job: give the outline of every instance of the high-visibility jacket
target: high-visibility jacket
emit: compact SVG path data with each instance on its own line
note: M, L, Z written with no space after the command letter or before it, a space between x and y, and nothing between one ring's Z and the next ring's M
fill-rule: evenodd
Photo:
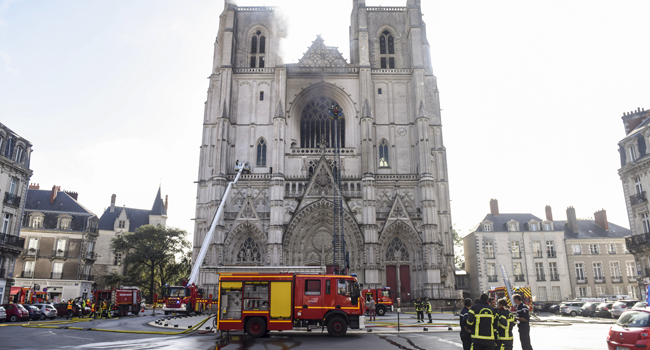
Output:
M468 326L473 329L471 336L472 339L495 340L495 331L498 326L497 312L486 302L482 301L470 307L467 323Z
M497 336L499 340L513 340L512 330L516 323L515 314L506 309L504 309L498 312L498 323Z
M426 301L424 303L424 309L425 313L426 313L430 314L432 311L432 307L430 302Z
M414 303L416 311L423 311L423 303L419 301L417 301Z
M68 301L67 310L72 310L72 301Z
M91 312L95 312L95 303L92 303L91 308Z

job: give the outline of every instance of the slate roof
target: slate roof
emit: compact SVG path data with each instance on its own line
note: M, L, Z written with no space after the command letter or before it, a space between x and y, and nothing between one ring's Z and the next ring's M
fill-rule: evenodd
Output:
M493 231L488 232L506 232L508 231L506 223L512 220L519 222L519 227L520 231L527 231L528 229L526 225L529 221L533 220L537 221L541 223L543 220L536 216L528 213L518 214L517 213L513 214L504 213L496 216L491 214L487 214L481 222L489 221L493 223ZM481 232L485 232L483 227L480 223L473 231Z
M622 238L631 236L631 231L628 229L612 223L608 221L609 231L606 231L596 224L594 220L578 220L578 234L569 231L568 227L566 226L566 221L554 221L555 226L557 229L564 228L565 234L564 232L565 239L583 239L606 238Z
M110 206L105 210L100 219L98 228L101 230L107 230L112 231L114 228L115 220L119 217L123 210L125 210L129 221L129 225L128 232L134 232L138 227L149 224L149 215L167 215L163 200L162 199L160 186L156 196L151 210L131 208L129 207L115 207L113 212L110 211Z
M51 204L50 201L52 190L40 190L28 189L25 204L25 210L36 211L70 213L79 213L91 215L95 215L69 195L62 191L58 191L55 199Z

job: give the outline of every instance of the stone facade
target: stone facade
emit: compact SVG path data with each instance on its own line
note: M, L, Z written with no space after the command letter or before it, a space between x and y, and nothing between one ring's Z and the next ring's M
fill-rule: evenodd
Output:
M637 282L641 297L646 298L647 287L650 283L650 208L646 191L650 186L650 153L647 148L650 143L650 111L639 109L625 113L622 117L626 136L618 143L620 156L621 167L618 171L623 187L624 195L632 236L626 239L626 247L634 255L637 266Z
M476 298L493 287L505 286L500 266L504 266L512 285L520 287L529 286L536 301L557 303L571 298L571 287L564 243L564 227L553 222L551 210L547 207L547 216L545 220L531 214L511 214L499 212L497 200L492 199L490 204L491 212L468 235L463 238L466 269L468 273L471 298Z
M109 287L105 283L104 277L108 276L114 273L124 275L125 266L121 262L126 256L127 252L114 253L111 248L112 239L129 232L133 233L138 228L143 225L166 226L168 201L166 196L164 203L161 194L160 187L155 197L151 210L130 208L125 206L121 207L116 207L116 194L111 195L111 205L104 212L99 221L99 233L95 250L98 253L97 260L93 266L93 274L99 289L103 289Z
M32 144L2 124L0 124L0 191L4 191L0 205L0 213L2 222L0 228L0 303L7 303L9 299L10 287L14 279L14 271L15 261L23 249L24 239L19 237L20 233L20 228L29 181L33 172L30 168L30 164L32 149Z
M401 281L398 292L404 300L421 296L442 299L458 298L454 288L454 264L446 154L443 143L437 83L430 64L429 48L419 0L408 0L405 7L366 7L363 1L353 0L350 28L350 63L333 47L327 46L318 36L298 64L284 64L279 54L279 44L286 32L273 7L238 7L227 0L221 16L205 110L199 169L194 239L194 257L198 253L228 183L234 179L236 160L250 161L251 174L243 175L227 200L224 217L218 224L198 281L209 291L215 286L216 276L208 271L219 265L289 266L294 265L332 265L333 208L333 171L341 170L346 244L350 257L350 272L358 275L361 282L370 287L389 286L397 289L397 280ZM344 117L335 128L327 113L331 105L340 105ZM341 163L337 164L333 150L334 142L341 142Z
M21 234L25 241L23 250L16 262L14 273L16 277L15 286L32 288L39 286L37 290L47 287L54 300L74 298L80 296L86 297L90 295L93 282L91 272L96 256L94 249L98 233L98 218L77 201L78 193L63 191L57 186L53 186L52 190L41 190L37 184L28 189L25 204L25 214L22 221Z

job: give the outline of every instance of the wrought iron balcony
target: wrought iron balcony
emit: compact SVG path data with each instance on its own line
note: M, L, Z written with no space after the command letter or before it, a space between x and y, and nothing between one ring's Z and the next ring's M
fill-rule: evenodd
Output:
M612 279L612 283L621 283L622 281L622 277L620 276L612 276L611 279Z
M596 276L598 277L594 277L594 283L606 283L606 280L604 276Z
M537 274L536 276L536 280L539 281L545 281L545 275L543 274Z
M498 280L498 276L496 275L488 275L488 282L497 282Z
M644 248L644 245L649 244L650 244L650 233L645 233L630 236L625 238L626 246L627 249L631 252L635 252L639 250L640 249Z
M51 279L61 279L62 275L62 273L60 272L52 272L51 275Z
M643 191L642 192L634 194L629 197L632 206L639 204L641 204L647 202L646 193L647 192Z
M10 192L5 192L4 203L5 204L15 207L20 207L21 197L14 194L8 193Z
M581 277L583 278L578 277L576 280L577 283L580 284L584 284L588 283L588 281L587 277Z
M547 254L548 258L556 258L556 252L553 250L549 250L548 252L547 250Z
M631 283L635 283L637 282L637 278L634 276L628 276L628 282Z
M23 247L25 242L25 238L22 238L18 236L15 236L4 233L3 233L1 234L0 235L0 244L8 245L17 247L21 248Z
M525 276L523 275L515 275L514 278L515 278L515 282L525 282Z
M550 280L553 281L558 281L560 280L559 275L560 274L550 274Z
M31 271L24 271L21 273L21 277L26 278L32 278L34 276L34 272L33 270Z

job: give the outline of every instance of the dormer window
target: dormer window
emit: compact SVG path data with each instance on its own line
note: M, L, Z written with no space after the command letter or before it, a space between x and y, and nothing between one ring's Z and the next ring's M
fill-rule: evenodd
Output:
M30 222L29 227L38 229L43 227L43 224L44 214L40 213L32 213L30 216Z
M531 223L530 225L529 223L530 231L538 231L538 225L535 223Z
M492 231L492 224L490 222L487 222L483 223L483 230L484 232L488 232Z
M507 226L507 230L511 232L514 232L518 231L519 227L519 223L513 220L513 221L508 222L506 228Z
M22 162L23 153L24 153L23 147L19 146L16 150L15 158L14 160L19 163Z
M394 39L392 34L387 30L386 30L381 33L379 40L380 46L380 68L395 68L395 60Z
M118 224L118 228L123 228L121 229L125 228L126 224L126 221L122 220L119 220Z
M59 216L57 221L57 228L60 230L70 230L71 228L71 223L72 217L69 215L65 214Z
M266 39L262 32L258 29L252 36L250 42L250 68L265 68L265 53Z
M637 160L637 156L636 149L635 145L631 145L628 149L628 154L630 163L631 162L633 162Z

